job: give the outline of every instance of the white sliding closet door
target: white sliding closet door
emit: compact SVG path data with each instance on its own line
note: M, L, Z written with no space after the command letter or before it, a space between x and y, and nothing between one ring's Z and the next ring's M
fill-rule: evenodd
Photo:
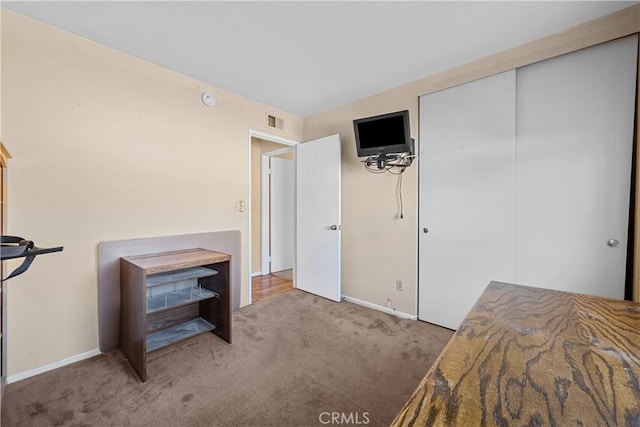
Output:
M455 329L491 280L514 282L515 205L515 70L503 73L420 97L420 204L419 221L420 227L419 250L419 319Z
M490 280L619 298L624 296L636 88L638 36L632 36L523 67L517 70L423 96L420 100L420 158L419 319L455 329Z
M635 100L637 57L637 36L632 36L517 69L517 234L516 283L623 299L624 293Z

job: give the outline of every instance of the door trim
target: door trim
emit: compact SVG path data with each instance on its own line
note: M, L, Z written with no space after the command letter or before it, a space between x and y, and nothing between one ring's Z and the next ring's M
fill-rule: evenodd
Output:
M247 237L245 241L246 246L248 249L248 261L245 270L242 274L245 278L247 284L245 289L248 293L247 301L247 305L252 304L252 249L252 224L251 217L253 208L251 203L252 195L252 178L252 138L258 138L263 140L277 143L293 147L298 146L299 142L272 135L259 131L249 129L247 142L248 152L248 184L248 199L246 203L247 222L248 226Z
M637 206L640 201L640 174L637 170L635 173L635 193L633 198L634 204L633 208L635 212L633 216L630 216L630 221L633 221L634 229L634 235L629 237L633 240L633 258L632 277L633 281L631 293L632 293L632 300L636 302L640 302L640 208ZM640 161L640 133L638 129L640 122L640 35L638 41L638 59L636 73L636 117L634 130L635 134L634 142L634 146L636 153L635 163L636 167Z
M0 404L1 405L7 381L7 301L4 283L0 283ZM10 154L2 142L0 140L0 174L2 175L0 178L0 235L3 235L6 228L6 218L7 174L8 160L12 158ZM4 267L5 261L0 262L0 282L4 277Z
M271 270L269 256L270 258L270 209L266 208L270 205L271 195L271 189L269 184L270 176L269 172L271 168L270 163L270 158L276 156L290 152L295 151L295 147L292 146L264 153L263 152L261 160L262 164L261 184L262 190L261 219L261 230L262 234L261 245L261 268L262 274L270 274Z

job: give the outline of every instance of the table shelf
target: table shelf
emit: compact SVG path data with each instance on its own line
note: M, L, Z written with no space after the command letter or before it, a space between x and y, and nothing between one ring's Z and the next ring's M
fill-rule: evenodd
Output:
M157 295L147 297L147 305L146 312L147 314L203 300L210 298L219 298L220 294L202 287L190 287L192 288L183 289L172 292L168 292Z
M147 352L153 351L204 332L208 332L214 330L215 326L200 317L187 322L149 334L146 338L147 340Z
M179 270L153 274L148 276L146 282L146 287L153 287L165 284L175 283L177 282L213 276L219 274L216 270L203 267L193 267L191 268L183 269Z
M212 333L231 344L231 293L229 280L231 257L227 254L204 249L189 249L177 251L132 256L120 258L121 302L120 325L120 349L143 382L147 380L147 353L161 348L201 333Z

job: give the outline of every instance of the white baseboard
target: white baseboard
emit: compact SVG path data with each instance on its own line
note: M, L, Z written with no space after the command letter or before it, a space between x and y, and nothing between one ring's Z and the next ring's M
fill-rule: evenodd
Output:
M417 320L417 316L398 311L394 309L382 306L361 300L351 297L345 295L341 295L343 300L349 302L364 306L369 308L384 312L402 318L413 320Z
M253 277L265 275L264 273L260 272L255 272L251 274L251 277Z
M7 377L7 384L14 383L39 374L53 370L70 364L96 356L101 354L99 348L91 351L80 354L55 362L45 365Z

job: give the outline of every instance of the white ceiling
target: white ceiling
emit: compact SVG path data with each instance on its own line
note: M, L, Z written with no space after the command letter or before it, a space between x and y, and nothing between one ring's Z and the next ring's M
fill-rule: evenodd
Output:
M230 2L208 1L184 2L151 1L137 2L20 2L2 1L4 7L146 60L292 113L304 117L377 93L541 37L629 6L639 2L479 2L446 2L424 1L400 2Z

